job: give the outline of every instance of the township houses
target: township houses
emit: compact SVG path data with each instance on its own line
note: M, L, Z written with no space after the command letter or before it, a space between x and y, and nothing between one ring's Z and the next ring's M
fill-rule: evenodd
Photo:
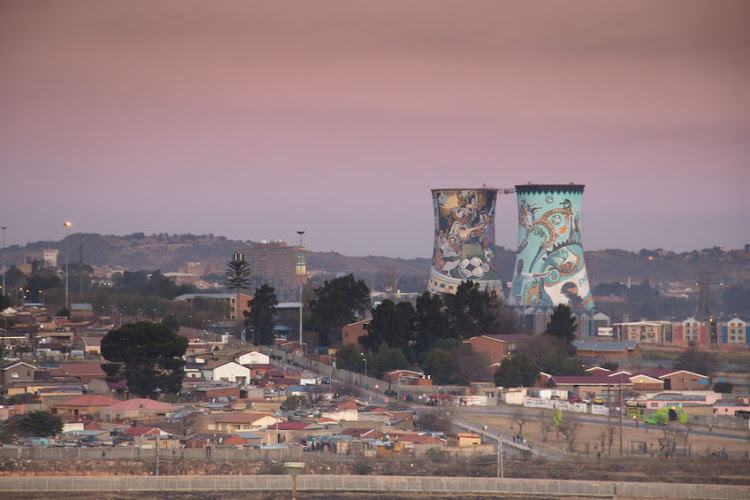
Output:
M274 424L282 420L273 416L265 414L238 412L232 412L221 416L209 425L209 430L213 430L225 432L229 432L254 431L261 430Z
M572 343L576 349L576 356L583 358L631 359L640 359L640 346L638 342L634 341L591 341L577 340Z
M266 436L265 443L288 443L300 440L307 437L313 437L329 434L325 427L313 422L281 422L281 421L267 427L265 432Z
M721 398L721 394L710 391L693 391L695 392L684 393L666 392L649 395L645 398L646 408L650 410L660 410L666 408L685 408L692 407L691 413L695 413L698 408L705 408L705 413L710 415L713 411L713 405L717 403Z
M178 408L168 404L145 398L135 398L123 401L118 401L104 408L100 409L99 414L101 419L108 422L113 421L131 419L135 419L142 420L147 419L162 418L177 410Z
M118 436L118 440L127 441L138 447L147 448L156 448L158 442L159 449L176 449L180 447L180 439L156 427L131 427L121 432Z
M542 372L537 387L549 387L568 391L571 396L599 395L618 390L620 386L627 390L637 391L672 390L672 391L691 390L697 391L706 388L709 380L706 376L684 370L653 369L636 372L631 372L623 370L611 371L598 367L588 369L589 375L581 376L570 376L550 375Z
M469 344L475 352L483 352L489 355L491 363L501 363L504 358L516 353L521 344L532 339L532 335L518 334L511 335L482 335L470 338L463 341L465 344Z
M85 353L89 355L101 355L101 341L103 337L84 337L80 340L82 340Z
M51 414L59 416L64 419L71 419L76 420L81 418L90 419L97 416L100 410L119 402L118 400L99 395L95 395L87 394L58 402L51 407Z
M270 362L270 357L262 353L255 351L251 351L237 355L234 359L238 364L243 365L268 365Z
M749 398L742 398L735 401L720 401L713 404L713 414L718 415L724 415L737 416L750 414L750 403Z
M23 382L30 382L34 381L34 375L37 369L34 365L21 361L16 361L0 365L0 384L4 390L14 383Z
M205 364L200 369L204 381L217 381L221 380L240 385L247 385L250 381L250 370L247 368L233 361L224 360L222 361L217 361Z
M231 434L229 433L212 433L202 432L194 434L183 440L185 448L205 448L214 446L219 447L253 446L262 444L263 441L262 436L251 432L243 432Z
M391 370L383 374L383 379L387 382L403 385L431 386L432 382L430 378L426 377L423 373L405 369L398 369L394 370Z
M82 383L86 384L90 383L93 379L102 379L106 378L106 374L101 367L99 362L87 362L85 363L61 363L58 367L49 369L53 378L58 380L63 379L74 379Z

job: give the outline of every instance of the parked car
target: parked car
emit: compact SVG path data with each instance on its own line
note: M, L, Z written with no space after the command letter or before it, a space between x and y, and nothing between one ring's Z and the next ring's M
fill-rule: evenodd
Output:
M570 397L569 400L570 403L578 403L582 402L582 399L578 397Z

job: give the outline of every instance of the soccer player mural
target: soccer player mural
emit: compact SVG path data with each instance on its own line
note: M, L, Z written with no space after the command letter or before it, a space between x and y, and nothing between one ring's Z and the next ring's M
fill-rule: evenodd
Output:
M438 189L432 190L434 216L434 241L433 258L428 288L431 293L447 292L452 294L462 281L468 280L479 282L481 289L495 289L499 292L502 286L495 256L494 220L497 189L480 188L482 189Z
M575 309L592 310L594 306L586 271L580 229L581 205L584 186L575 184L559 185L542 185L528 184L516 186L519 224L518 244L512 288L509 302L520 307L552 307L559 304L569 304Z

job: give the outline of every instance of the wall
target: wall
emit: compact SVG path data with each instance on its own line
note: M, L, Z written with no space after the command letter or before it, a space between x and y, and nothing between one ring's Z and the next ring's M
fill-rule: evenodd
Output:
M747 486L707 484L682 484L563 480L475 478L465 477L384 476L346 476L328 475L322 476L301 474L296 481L297 491L408 492L416 493L437 492L483 495L494 494L543 497L547 496L657 498L706 499L747 499ZM5 477L0 484L0 491L12 492L53 491L116 491L120 492L133 491L291 491L291 478L287 475L259 476L166 476L156 477L136 476L60 477Z

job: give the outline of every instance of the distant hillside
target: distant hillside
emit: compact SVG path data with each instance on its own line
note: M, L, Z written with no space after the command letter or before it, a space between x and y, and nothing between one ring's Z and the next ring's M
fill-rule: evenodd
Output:
M83 241L83 259L86 264L98 266L121 266L129 270L150 270L159 269L163 272L173 272L186 262L195 261L214 266L219 273L223 273L227 262L237 249L251 249L252 243L234 240L212 235L147 235L140 233L122 236L77 233L69 236L69 262L79 262L79 245ZM608 282L625 282L630 276L634 283L649 279L651 283L691 282L695 280L698 271L713 271L713 281L750 286L750 253L743 250L728 250L714 248L678 254L658 251L629 252L615 249L590 251L585 254L589 277L593 284ZM422 289L426 284L431 262L430 258L404 259L374 256L352 257L333 252L308 252L308 267L311 272L330 274L353 272L356 276L365 278L376 290L395 282L404 291ZM6 262L10 264L41 258L42 250L48 248L60 250L60 263L64 261L65 241L39 241L21 247L17 245L6 248ZM515 253L503 247L497 247L497 256L502 276L509 282L512 278Z

